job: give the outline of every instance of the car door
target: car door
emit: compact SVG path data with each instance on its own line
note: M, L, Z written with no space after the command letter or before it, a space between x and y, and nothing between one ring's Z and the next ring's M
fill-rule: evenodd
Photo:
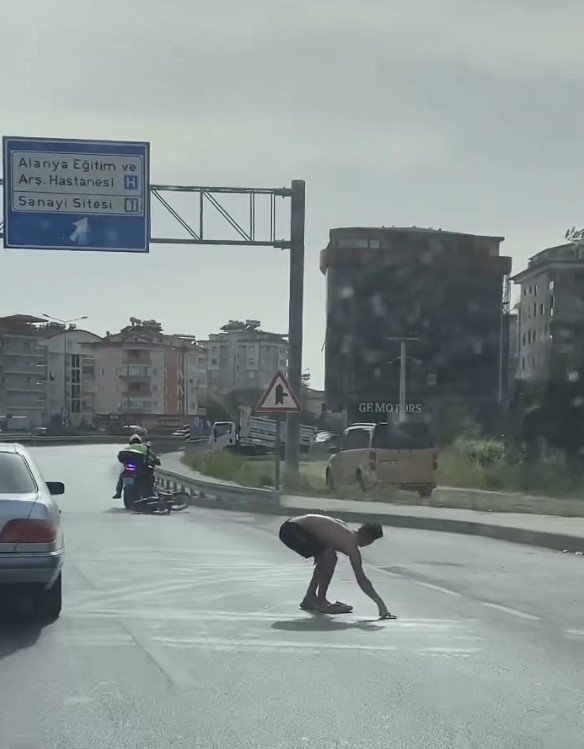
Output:
M336 479L339 483L348 484L360 483L358 476L362 473L366 474L367 468L367 458L370 440L371 428L366 426L353 426L346 429L341 442L340 449L340 453L336 456L339 460L339 466L338 470L339 478Z

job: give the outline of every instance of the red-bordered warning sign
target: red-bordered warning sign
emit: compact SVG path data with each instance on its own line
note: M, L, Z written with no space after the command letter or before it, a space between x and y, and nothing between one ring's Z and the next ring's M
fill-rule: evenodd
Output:
M299 414L303 410L300 402L295 392L291 387L283 373L280 371L275 375L255 409L257 414Z

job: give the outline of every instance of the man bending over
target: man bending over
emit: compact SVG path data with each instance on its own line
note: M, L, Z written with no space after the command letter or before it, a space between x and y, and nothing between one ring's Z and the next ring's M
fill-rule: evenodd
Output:
M352 531L343 521L322 515L309 514L289 519L283 523L279 532L279 538L287 547L306 559L314 557L315 567L312 578L300 607L305 610L326 613L349 613L353 607L340 602L332 603L327 600L327 593L337 562L337 552L341 552L349 557L357 581L362 591L378 605L380 619L396 619L388 611L386 606L363 571L360 547L366 547L384 535L381 525L370 523L363 524L357 531Z

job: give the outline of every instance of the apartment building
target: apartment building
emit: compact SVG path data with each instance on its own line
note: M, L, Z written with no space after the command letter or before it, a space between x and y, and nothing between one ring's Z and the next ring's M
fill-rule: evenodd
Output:
M260 321L254 320L237 321L231 320L222 326L219 333L211 334L208 340L200 341L200 345L208 350L207 373L209 392L220 394L239 389L266 388L277 370L287 371L288 347L287 335L262 331Z
M46 407L48 421L55 423L66 423L76 427L92 423L95 411L95 363L93 355L85 349L86 344L98 342L102 339L92 332L51 322L46 325L43 331L44 338L38 344L47 350Z
M206 350L197 344L193 336L166 335L157 321L131 318L130 324L115 334L107 333L103 339L82 345L86 355L93 358L95 375L95 387L94 410L97 415L117 414L147 426L162 415L184 416L197 414L206 397Z
M174 334L168 337L172 346L170 358L173 370L176 374L177 382L176 402L177 412L193 416L201 413L201 409L205 409L207 405L207 382L208 351L199 344L193 336Z
M511 259L500 255L501 237L476 235L424 228L355 227L331 229L329 245L320 254L320 267L327 280L327 321L325 351L325 386L327 407L334 411L345 411L349 418L359 418L361 403L398 401L400 337L416 338L408 346L408 401L425 411L427 405L459 401L487 416L501 400L502 376L507 385L508 317L503 313L505 282L511 268Z
M543 250L530 258L527 268L514 276L512 280L520 286L520 297L517 305L518 317L518 344L516 377L522 381L544 382L555 376L564 377L572 370L581 367L584 344L584 247L572 244L564 244Z
M46 382L47 374L47 349L39 344L46 324L45 319L27 315L18 314L0 318L0 416L27 416L33 426L40 426L45 422L47 413Z

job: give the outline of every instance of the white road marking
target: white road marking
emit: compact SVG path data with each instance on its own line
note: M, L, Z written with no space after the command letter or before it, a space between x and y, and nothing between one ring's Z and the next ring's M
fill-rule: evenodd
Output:
M287 621L313 621L311 616L303 613L275 612L200 611L170 607L165 610L156 610L150 609L138 610L97 608L92 610L88 607L68 607L62 616L63 620L83 618L94 618L99 619L117 617L125 619L147 619L170 622L179 621L235 621L262 622ZM329 621L355 625L376 625L380 629L439 629L444 630L463 629L470 624L474 624L476 620L416 619L397 619L388 624L380 621L376 618L356 618L345 615Z
M489 602L482 602L485 606L502 612L520 618L533 621L541 621L541 617L517 610L500 604Z
M418 585L423 587L456 597L461 597L461 594L455 591L430 583L415 580L414 582Z
M478 652L478 648L454 648L450 647L440 648L409 647L402 644L398 645L367 645L359 643L337 643L324 640L320 642L302 640L294 641L290 640L264 641L260 643L238 639L198 637L184 638L167 638L154 636L152 640L170 647L180 648L199 647L220 650L242 650L259 652L288 650L292 652L297 652L301 650L355 650L377 652L385 652L409 650L422 654L435 655L469 655Z
M580 630L575 629L571 630L566 630L565 633L567 636L577 638L584 638L584 630Z

